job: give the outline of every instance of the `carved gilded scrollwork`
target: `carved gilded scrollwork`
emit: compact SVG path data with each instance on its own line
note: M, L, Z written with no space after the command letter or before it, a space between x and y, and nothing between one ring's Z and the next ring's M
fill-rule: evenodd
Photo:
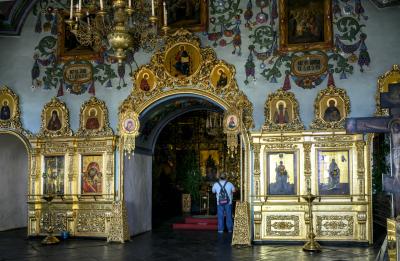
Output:
M0 86L0 106L1 110L0 117L0 129L12 129L24 134L25 136L29 136L32 134L22 129L21 119L21 114L19 106L19 98L9 87L5 86Z
M64 102L57 99L59 98L53 97L50 102L45 105L42 111L41 118L41 126L39 134L36 136L41 137L50 137L71 136L73 131L70 128L69 115L69 111Z
M367 213L363 211L357 213L357 221L359 225L359 239L362 240L366 240L366 229L367 217Z
M283 89L279 89L275 92L271 93L268 97L264 107L265 122L262 128L263 131L290 131L303 130L304 126L301 121L299 111L299 106L297 100L292 92L281 90Z
M93 96L81 106L80 113L80 121L79 128L76 134L78 136L112 136L113 132L109 124L108 110L104 101L100 100Z
M232 240L232 245L247 245L247 246L251 245L250 221L250 212L249 203L247 202L237 202L236 205L236 210L233 235Z
M318 236L344 236L346 237L353 236L354 224L354 217L349 215L322 215L316 217L317 221L317 225L316 234Z
M303 144L304 152L304 173L306 184L306 188L307 192L311 192L311 172L312 174L311 159L310 153L311 151L312 143L308 142L306 142Z
M335 87L334 85L331 85L326 88L320 91L319 92L314 102L314 119L309 128L316 130L339 129L344 129L344 125L346 117L350 114L350 100L345 90L340 88Z
M365 141L359 141L357 143L356 141L357 157L357 175L359 186L359 193L360 195L359 200L365 200L365 188L364 190L365 185L364 172L365 174L364 155Z
M380 101L380 99L381 93L388 92L389 90L389 85L392 84L399 83L400 81L400 70L399 65L395 64L392 67L392 69L379 77L377 83L378 86L375 98L376 102L376 108L375 115L378 116L389 116L389 110L387 109L381 108Z
M299 216L293 215L269 215L267 216L266 217L266 235L269 236L298 236L300 235L300 231Z
M107 242L119 242L123 243L128 240L129 240L129 234L127 222L127 211L125 205L125 203L118 202L114 202L112 206L112 211L110 225L110 229L107 236Z
M240 116L244 127L248 130L254 126L253 121L253 108L251 103L243 92L239 90L235 77L235 71L234 67L221 60L217 60L215 51L211 47L200 48L200 39L188 31L181 29L166 39L165 46L153 55L149 64L143 66L138 69L133 76L134 80L139 78L144 69L150 72L154 75L154 86L148 91L141 90L138 86L134 86L131 93L119 108L120 115L128 111L135 111L138 115L146 108L153 103L165 97L177 94L196 94L210 99L223 106L227 110L237 111ZM181 47L190 49L191 60L196 61L195 70L186 77L173 75L170 68L174 67L174 61L170 57ZM217 87L213 83L212 72L216 70L218 74L218 68L223 68L226 73L229 80L226 85L221 85ZM137 80L134 84L139 84Z
M104 211L97 211L79 210L77 216L77 232L82 233L105 233L105 215Z

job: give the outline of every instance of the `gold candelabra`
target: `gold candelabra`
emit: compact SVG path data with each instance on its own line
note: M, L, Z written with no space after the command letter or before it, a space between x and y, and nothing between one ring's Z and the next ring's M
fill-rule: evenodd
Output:
M309 223L307 236L308 240L303 247L303 250L306 251L313 252L317 252L321 251L321 248L318 242L315 241L315 235L313 229L313 218L312 203L316 198L315 194L313 196L309 190L306 196L301 196L307 201L308 205L308 209Z
M131 0L112 0L111 6L101 0L91 0L83 6L81 0L70 0L70 15L66 22L69 27L71 32L75 35L78 42L84 46L90 46L96 50L99 50L101 46L109 44L114 52L114 56L121 64L126 57L125 53L128 48L142 48L146 51L153 51L162 39L158 34L157 29L157 23L158 19L156 13L157 0L151 0L151 8L142 0L133 1ZM166 36L168 32L167 19L167 11L165 2L163 1L164 14L162 30Z

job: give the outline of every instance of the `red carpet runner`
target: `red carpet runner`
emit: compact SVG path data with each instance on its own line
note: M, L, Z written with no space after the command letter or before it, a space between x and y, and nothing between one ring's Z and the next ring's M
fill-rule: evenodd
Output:
M207 216L209 217L186 217L184 221L184 223L177 223L173 224L173 229L180 230L217 230L217 218L215 217L211 217Z

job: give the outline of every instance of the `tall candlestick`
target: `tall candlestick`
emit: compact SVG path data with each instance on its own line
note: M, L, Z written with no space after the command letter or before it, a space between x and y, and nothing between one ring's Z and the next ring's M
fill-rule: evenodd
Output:
M100 0L100 10L103 10L104 6L103 8L103 0Z
M70 3L70 20L72 20L73 16L73 0L71 0Z
M82 6L82 0L79 0L79 2L78 9L80 13Z
M128 3L128 7L131 8L132 4L131 5L131 0L129 0Z
M163 4L164 16L164 26L167 26L167 12L166 3L164 0Z
M155 9L154 4L154 0L151 0L152 16L155 16Z
M90 28L90 20L89 13L87 10L86 14L87 18L87 23Z

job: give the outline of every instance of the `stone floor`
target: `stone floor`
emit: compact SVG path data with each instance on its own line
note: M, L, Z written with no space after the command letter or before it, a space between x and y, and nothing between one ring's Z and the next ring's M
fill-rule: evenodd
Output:
M230 246L231 234L226 233L218 235L215 231L173 231L166 227L134 237L131 241L124 244L113 243L108 245L105 240L93 239L69 239L57 245L49 246L41 246L41 238L26 238L26 230L22 229L0 232L0 260L53 260L57 261L68 260L129 260L140 261L145 260L168 261L192 261L233 260L254 261L263 260L306 261L310 260L339 261L347 260L358 261L365 261L374 260L378 250L372 246L366 247L350 245L344 246L323 245L322 253L310 254L302 251L302 245L254 245L253 247L236 249Z

